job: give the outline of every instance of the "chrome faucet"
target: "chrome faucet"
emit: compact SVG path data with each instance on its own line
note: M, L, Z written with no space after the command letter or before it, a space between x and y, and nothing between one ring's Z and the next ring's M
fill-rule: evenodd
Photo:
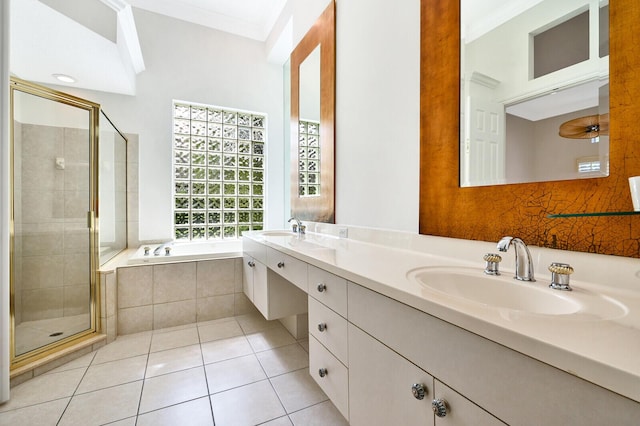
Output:
M155 248L153 252L154 256L159 256L163 248L165 251L165 255L169 256L170 255L171 247L173 244L173 242L168 242L163 244L162 244Z
M515 279L523 281L535 281L534 274L533 263L529 249L522 239L509 236L505 236L498 242L497 247L500 252L507 252L511 245L515 245L515 260L516 266Z
M299 219L295 217L291 217L288 221L288 223L291 223L291 221L295 221L296 223L292 225L292 231L295 233L301 234L305 234L306 228Z

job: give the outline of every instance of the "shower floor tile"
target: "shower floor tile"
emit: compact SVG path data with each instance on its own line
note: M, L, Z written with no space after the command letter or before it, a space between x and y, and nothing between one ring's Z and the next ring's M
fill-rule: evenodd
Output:
M12 388L10 401L0 406L0 424L83 425L95 424L130 425L216 424L249 425L255 424L284 425L316 424L321 425L348 425L308 374L308 340L294 340L278 322L269 322L254 315L237 317L205 322L183 327L119 336L116 341L65 365Z
M16 353L21 354L57 341L88 329L90 323L89 318L89 314L81 314L79 315L62 317L58 318L29 321L25 321L16 326L15 340Z

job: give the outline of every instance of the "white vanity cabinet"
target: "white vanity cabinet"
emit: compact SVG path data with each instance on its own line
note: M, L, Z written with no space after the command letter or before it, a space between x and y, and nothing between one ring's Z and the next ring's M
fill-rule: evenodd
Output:
M309 372L337 408L352 425L471 425L490 426L507 424L522 425L640 425L640 403L627 398L521 353L322 269L322 260L310 265L295 257L295 251L280 252L276 243L267 246L253 240L245 251L245 292L268 320L308 311L309 323ZM432 406L433 400L440 400L447 413L442 417L435 416ZM567 352L567 362L581 362L582 357ZM545 344L532 339L531 345ZM358 278L345 270L350 279ZM256 262L252 268L247 261Z
M306 283L306 268L303 278L297 280L299 285L295 285L280 275L269 269L265 263L269 260L266 246L245 238L243 242L243 292L262 314L268 320L278 319L307 312L307 305L306 284L304 291L299 288L300 283ZM307 268L304 262L294 259L296 263L302 263ZM244 249L248 246L249 250Z
M355 326L350 323L349 332L350 358L352 362L349 369L349 381L351 385L349 394L351 425L393 424L440 425L460 426L464 425L483 426L504 426L504 423L434 378L426 372ZM436 417L432 408L432 403L436 399L445 408L444 417Z
M433 377L353 325L349 324L348 336L350 353L349 384L350 424L354 426L383 425L434 425L434 417L431 405L433 397ZM412 394L415 386L417 398Z
M254 277L258 275L257 281L261 281L260 275L264 274L264 279L266 282L266 267L262 268L264 265L257 261L252 257L245 254L243 257L243 292L251 302L255 303L254 290ZM260 271L259 270L256 274L256 265L262 265L257 267Z
M347 303L346 280L309 264L308 269L309 294L308 298L310 373L314 379L332 401L345 418L349 420L348 381L348 324L345 316Z
M267 255L267 266L270 270L279 275L296 286L306 294L308 289L307 280L307 265L306 263L286 254L269 247L267 247L266 257Z
M349 283L348 292L349 321L375 339L437 378L434 394L438 397L440 385L445 399L452 388L465 398L449 397L450 418L456 418L456 424L477 424L474 413L489 413L507 424L532 425L635 425L640 417L640 404L579 378L458 327L353 283ZM350 370L355 368L354 354L357 350L350 331L349 338ZM456 407L458 399L464 402L472 401L480 411ZM360 386L357 377L350 374L350 396ZM435 424L446 424L444 417Z
M436 426L461 426L465 425L482 426L504 426L505 424L472 402L439 381L434 379L434 392L433 399L437 400L445 406L446 412L445 417L440 417L434 416ZM532 423L535 423L535 419L532 419Z

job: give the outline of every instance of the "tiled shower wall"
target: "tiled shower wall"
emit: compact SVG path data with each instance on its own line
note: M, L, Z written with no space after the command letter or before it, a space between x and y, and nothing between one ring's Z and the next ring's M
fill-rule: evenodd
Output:
M89 208L89 153L88 130L54 127L17 123L14 131L16 156L23 159L15 163L15 210L16 216L15 239L16 261L15 278L16 326L20 322L89 313L89 234L86 215ZM56 165L56 158L64 158L64 168Z
M193 323L197 321L205 321L254 312L255 308L242 292L242 258L236 258L117 268L117 334L121 335Z

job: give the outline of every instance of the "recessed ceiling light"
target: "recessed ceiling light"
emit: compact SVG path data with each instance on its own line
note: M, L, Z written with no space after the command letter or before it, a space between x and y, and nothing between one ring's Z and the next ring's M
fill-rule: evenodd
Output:
M60 81L67 83L75 83L76 81L76 79L70 76L63 74L53 74L51 75Z

